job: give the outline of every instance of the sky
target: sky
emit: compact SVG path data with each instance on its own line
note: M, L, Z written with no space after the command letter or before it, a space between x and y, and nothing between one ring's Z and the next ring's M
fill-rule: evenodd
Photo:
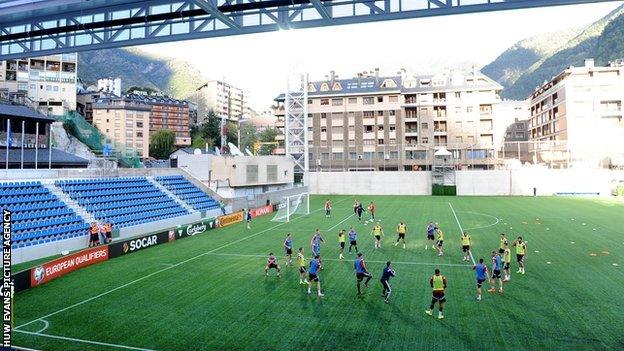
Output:
M308 72L311 80L322 80L332 69L342 78L354 77L359 72L380 68L380 75L392 75L402 68L419 73L433 73L440 69L474 65L480 68L495 59L498 55L518 41L536 35L588 24L604 16L624 2L604 2L602 3L434 17L307 29L303 29L159 44L142 46L138 49L157 55L182 59L196 66L207 79L222 79L245 90L249 97L250 106L257 111L262 111L270 106L274 97L285 90L286 78L290 72Z

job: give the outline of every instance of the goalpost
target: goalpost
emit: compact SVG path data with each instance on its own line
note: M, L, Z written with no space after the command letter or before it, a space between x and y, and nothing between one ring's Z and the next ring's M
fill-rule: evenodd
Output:
M289 222L292 216L296 214L306 215L310 213L309 193L305 192L299 194L288 196L283 197L278 206L278 210L274 217L271 221L278 222Z

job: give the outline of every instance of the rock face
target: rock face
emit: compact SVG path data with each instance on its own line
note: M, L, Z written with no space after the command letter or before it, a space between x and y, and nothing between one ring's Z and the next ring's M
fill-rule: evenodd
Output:
M113 161L103 159L95 154L85 145L73 136L68 134L64 128L62 122L53 122L51 128L52 139L54 147L61 150L89 160L89 168L117 168L117 163Z

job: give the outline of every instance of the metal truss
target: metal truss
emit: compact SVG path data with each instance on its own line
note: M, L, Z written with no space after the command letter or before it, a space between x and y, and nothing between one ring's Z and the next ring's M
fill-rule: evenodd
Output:
M0 0L0 60L118 47L202 38L245 34L274 31L282 29L293 29L454 14L610 1L614 0L376 0L185 0L181 1L161 0Z
M297 173L307 174L309 167L308 133L307 120L308 112L307 103L308 99L307 78L307 74L295 74L288 77L285 101L285 151L286 155L291 157L295 163L294 172Z

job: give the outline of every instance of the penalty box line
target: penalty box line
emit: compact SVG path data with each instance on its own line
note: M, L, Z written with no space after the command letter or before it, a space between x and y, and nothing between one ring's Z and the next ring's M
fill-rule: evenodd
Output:
M454 209L451 203L449 202L448 204L453 214L458 226L460 230L460 235L462 235L464 231L462 227ZM469 254L473 265L476 265L472 252L472 250L469 250Z
M14 331L25 334L29 335L49 338L62 340L76 342L80 343L84 343L101 346L106 346L114 348L119 348L132 350L149 351L154 351L151 349L141 348L118 344L94 341L90 340L82 339L68 337L49 334L44 334L37 332L32 332L14 329Z
M151 277L155 275L169 270L199 258L243 241L257 236L268 231L292 222L298 219L306 217L307 216L302 216L295 218L289 222L284 222L258 232L223 245L216 248L197 255L151 273L119 286L89 298L66 307L18 326L12 330L17 330L21 328L43 319L47 319L47 318L84 304L136 283ZM344 202L352 197L347 197L336 202L337 203ZM320 208L309 213L312 213L324 210L324 208Z
M462 267L467 267L469 268L473 266L467 264L441 263L422 262L406 261L392 261L392 264L409 265L437 266ZM212 253L209 255L217 256L236 257L259 258L266 258L268 255L258 254L247 254L225 253ZM321 258L322 261L345 262L351 262L348 260L343 260L331 258ZM367 258L366 263L374 263L385 264L387 261L369 260Z

